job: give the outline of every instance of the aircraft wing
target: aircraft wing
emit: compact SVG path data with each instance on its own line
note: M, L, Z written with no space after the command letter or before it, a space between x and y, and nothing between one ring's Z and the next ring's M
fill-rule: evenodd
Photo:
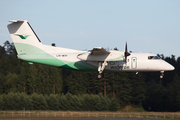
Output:
M91 50L90 55L96 55L109 54L111 52L107 50L102 47L96 47L98 48L93 48L93 50Z
M110 54L111 52L101 47L96 47L98 48L93 48L93 49L87 52L79 54L77 57L78 59L86 61L105 61Z
M77 54L77 58L84 61L123 61L124 59L124 52L122 51L112 51L114 50L109 51L101 47L97 47L99 48L94 48L90 51L82 53L78 55Z

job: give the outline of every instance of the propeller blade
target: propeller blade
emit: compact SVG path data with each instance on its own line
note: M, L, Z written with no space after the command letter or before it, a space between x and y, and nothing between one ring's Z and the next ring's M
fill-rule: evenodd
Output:
M126 42L124 55L125 57L125 62L127 62L127 56L131 55L128 51L127 46L127 42Z
M127 52L127 43L126 41L125 52Z

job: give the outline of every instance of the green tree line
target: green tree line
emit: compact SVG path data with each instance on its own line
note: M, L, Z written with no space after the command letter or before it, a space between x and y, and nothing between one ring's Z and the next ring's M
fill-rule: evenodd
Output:
M106 96L104 96L101 94L96 95L88 94L78 95L80 96L73 95L69 93L65 94L67 95L61 94L63 95L55 94L45 95L34 93L30 95L28 95L25 93L24 92L20 93L15 93L11 92L7 94L2 94L0 97L0 110L23 110L24 108L27 110L62 110L81 111L117 111L119 106L117 100L114 98L111 99Z
M35 94L45 97L55 95L67 96L65 95L70 94L77 97L75 101L78 105L80 100L79 98L86 95L93 95L95 96L101 94L105 97L111 100L113 99L117 101L119 110L128 105L129 105L151 111L179 111L180 109L180 56L176 59L174 55L165 58L163 54L158 54L161 58L173 65L176 69L174 71L166 72L163 79L159 79L160 73L158 72L143 72L136 75L136 74L132 72L128 73L124 72L104 72L104 79L97 79L97 72L79 71L53 67L39 64L29 64L28 62L20 60L16 56L17 54L13 44L8 41L6 41L3 46L0 46L0 95L7 95L11 93L18 94L22 93L28 95L26 96L31 96ZM56 101L58 99L46 100L46 102L41 104L48 104L54 100ZM77 109L82 109L82 105L81 107L77 107ZM46 105L46 109L51 109L47 107ZM2 108L5 109L11 109L9 108ZM106 107L104 104L102 106ZM109 108L105 110L110 110ZM31 109L35 109L34 107Z

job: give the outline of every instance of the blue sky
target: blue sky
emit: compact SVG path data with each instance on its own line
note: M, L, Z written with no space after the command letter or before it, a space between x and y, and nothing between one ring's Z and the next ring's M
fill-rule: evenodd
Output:
M180 0L51 0L28 0L30 1L22 0L0 0L0 46L7 40L12 41L7 28L8 21L11 20L23 19L28 20L34 30L42 42L43 44L50 45L54 43L59 47L64 47L81 50L91 49L94 47L108 47L112 49L116 47L120 50L124 51L126 40L128 44L128 50L135 52L150 52L156 54L163 54L166 56L171 56L173 53L176 57L176 58L180 56Z

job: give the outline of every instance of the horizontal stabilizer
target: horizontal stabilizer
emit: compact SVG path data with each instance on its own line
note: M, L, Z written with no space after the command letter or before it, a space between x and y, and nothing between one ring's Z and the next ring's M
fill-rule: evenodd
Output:
M9 20L9 22L24 22L26 20Z

